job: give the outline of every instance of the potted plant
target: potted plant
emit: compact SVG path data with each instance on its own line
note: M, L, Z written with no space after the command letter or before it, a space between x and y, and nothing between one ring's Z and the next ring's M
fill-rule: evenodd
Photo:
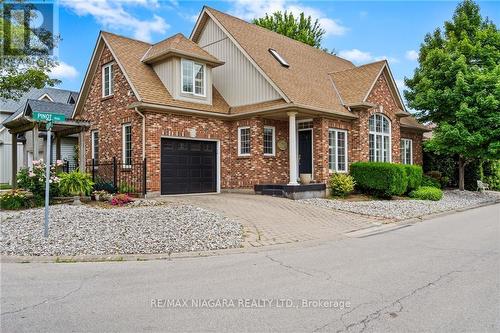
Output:
M62 174L60 177L60 181L59 186L62 191L68 193L73 196L74 200L73 204L77 205L81 204L80 196L89 194L91 192L93 184L91 177L87 174L79 171L73 171L73 172Z
M312 174L301 173L299 177L300 179L301 184L302 184L306 185L311 183L312 178Z

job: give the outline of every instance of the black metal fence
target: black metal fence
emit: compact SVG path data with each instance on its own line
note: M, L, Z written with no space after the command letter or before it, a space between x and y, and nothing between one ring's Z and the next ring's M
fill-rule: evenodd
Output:
M119 159L113 158L112 160L106 161L96 161L93 159L86 163L85 171L91 175L94 183L94 190L104 190L111 193L126 193L134 195L146 195L146 159L140 162L136 163L133 162L126 165L122 163Z

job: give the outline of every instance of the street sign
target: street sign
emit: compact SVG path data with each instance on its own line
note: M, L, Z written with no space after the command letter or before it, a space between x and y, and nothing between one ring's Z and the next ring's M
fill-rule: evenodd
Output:
M49 122L60 121L65 121L65 115L63 114L52 113L42 112L33 112L33 116L32 118L37 121L45 121Z

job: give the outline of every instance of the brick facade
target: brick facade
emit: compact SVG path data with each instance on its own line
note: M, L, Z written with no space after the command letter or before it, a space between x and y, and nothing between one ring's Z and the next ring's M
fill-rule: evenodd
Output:
M288 149L280 150L277 143L283 141L288 142L288 121L284 121L256 117L240 120L227 120L178 114L156 112L145 110L145 156L147 160L147 192L160 192L160 182L161 137L174 137L216 140L220 143L221 189L252 188L256 183L288 183L289 170ZM132 126L132 149L134 163L140 163L142 159L142 117L127 106L137 101L129 84L117 64L113 65L114 93L112 97L102 98L102 87L101 66L114 60L106 47L100 56L99 65L93 78L89 94L84 104L83 112L76 117L91 122L91 130L85 133L85 154L87 159L91 159L91 144L90 131L99 130L100 160L121 159L122 147L122 125L129 122ZM313 118L313 164L315 181L326 182L329 174L328 159L328 135L331 128L346 130L348 134L348 163L368 160L368 119L373 113L380 112L390 118L392 133L392 162L399 162L400 137L413 139L414 164L422 164L422 135L419 131L400 130L399 119L396 115L398 108L390 89L385 75L381 75L374 86L367 101L382 107L355 112L359 118L353 121L321 117ZM238 126L249 126L251 130L251 155L247 157L240 157L237 150ZM275 156L263 156L263 130L266 125L275 127Z

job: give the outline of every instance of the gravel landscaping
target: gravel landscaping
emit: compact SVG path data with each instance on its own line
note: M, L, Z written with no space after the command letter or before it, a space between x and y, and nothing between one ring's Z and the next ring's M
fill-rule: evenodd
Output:
M103 208L88 206L56 205L50 207L50 233L47 239L43 238L44 208L39 208L15 212L2 212L0 252L9 255L54 256L133 254L151 254L210 250L240 247L242 240L242 225L216 213L200 208L188 205L159 204L155 201L137 200L131 207L111 208Z
M439 201L417 200L382 200L360 201L353 201L330 199L313 199L301 200L302 202L322 207L331 208L361 214L381 217L398 220L416 217L451 210L470 207L485 203L494 202L499 198L499 194L452 190L447 191L443 191L443 198Z

